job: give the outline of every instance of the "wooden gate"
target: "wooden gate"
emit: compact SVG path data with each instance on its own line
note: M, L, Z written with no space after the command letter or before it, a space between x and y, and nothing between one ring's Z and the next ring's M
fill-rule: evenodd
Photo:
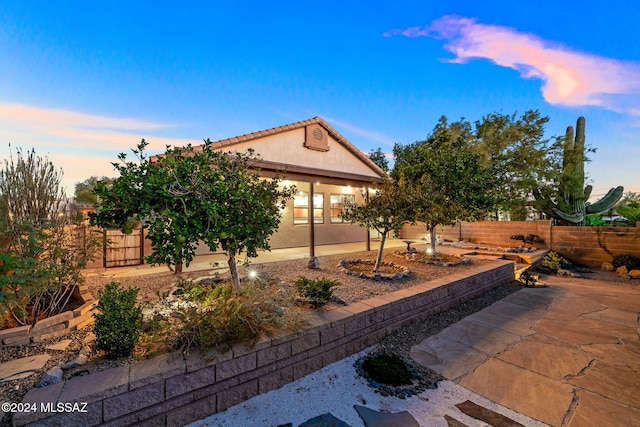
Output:
M103 268L137 265L142 264L144 255L144 233L143 229L136 229L130 234L125 234L118 230L109 229L104 231L103 237L104 241L103 258Z

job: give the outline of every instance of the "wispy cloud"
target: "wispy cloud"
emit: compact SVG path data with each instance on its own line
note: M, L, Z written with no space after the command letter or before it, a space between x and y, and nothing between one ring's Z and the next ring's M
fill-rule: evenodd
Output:
M189 143L200 144L200 140L176 139L158 135L175 126L171 124L156 123L135 118L118 118L57 109L50 109L0 102L0 158L8 158L9 150L5 144L10 143L14 146L26 149L35 148L37 154L48 157L56 167L62 168L64 172L63 184L67 189L67 194L73 194L73 185L91 176L114 176L114 169L111 163L117 161L117 155L121 152L129 153L143 137L149 142L148 150L151 155L164 151L166 145L183 146Z
M384 135L377 132L361 128L357 126L328 117L323 115L322 117L331 124L344 129L359 136L372 140L376 142L391 146L395 143L388 137Z
M479 24L473 19L455 16L444 16L427 26L389 30L384 36L429 37L446 40L445 48L456 56L448 62L465 63L474 58L483 58L488 59L501 66L516 69L523 78L536 78L543 81L542 92L545 100L552 104L574 106L597 106L640 117L640 63L613 59L577 51L542 39L535 35L519 32L515 29L503 26Z

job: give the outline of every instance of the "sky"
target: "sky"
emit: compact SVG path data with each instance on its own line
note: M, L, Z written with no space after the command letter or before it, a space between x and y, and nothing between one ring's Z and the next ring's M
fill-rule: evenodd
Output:
M546 137L560 135L582 115L586 118L587 143L597 149L585 167L596 197L621 184L628 191L640 192L640 3L633 0L586 1L401 1L387 2L353 1L294 2L210 1L48 1L8 0L0 1L0 159L15 158L17 149L34 150L63 170L66 193L72 197L76 183L93 176L117 176L112 165L120 152L129 153L145 137L151 154L163 152L166 145L200 144L204 139L218 140L320 116L365 153L378 147L390 154L394 143L408 144L426 138L443 115L452 120L477 120L491 113L520 114L533 109L548 117Z

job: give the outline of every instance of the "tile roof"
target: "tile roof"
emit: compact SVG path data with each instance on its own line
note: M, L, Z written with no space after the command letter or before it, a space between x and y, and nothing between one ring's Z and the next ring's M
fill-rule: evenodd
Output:
M212 148L226 148L241 142L249 141L263 137L301 128L314 124L318 124L325 128L334 139L381 177L385 177L388 175L366 155L351 143L331 126L323 119L316 116L314 118L263 130L233 137L212 142ZM194 148L197 150L202 149L202 145Z

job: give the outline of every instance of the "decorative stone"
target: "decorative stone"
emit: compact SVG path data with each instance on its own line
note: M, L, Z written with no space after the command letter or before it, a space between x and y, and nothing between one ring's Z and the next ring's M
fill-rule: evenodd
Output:
M404 411L397 413L380 412L358 405L354 405L354 407L363 421L366 427L419 427L419 423L415 419L408 411Z
M619 267L615 270L616 272L617 273L622 275L627 274L628 274L628 270L626 266L622 265L624 266Z
M615 269L613 265L609 262L603 262L601 266L601 270L604 271L614 271Z
M336 417L329 413L326 413L308 420L302 423L299 427L349 427L349 425Z
M63 373L62 369L56 366L46 372L41 380L37 386L38 387L45 387L49 385L56 384L62 381Z
M72 341L73 340L67 339L63 340L58 343L46 346L45 348L51 350L62 351L66 350Z
M81 353L74 359L61 367L64 369L69 369L86 364L88 360L87 356Z
M318 258L314 256L315 257L311 257L308 262L308 268L311 269L316 270L320 268L320 263Z
M0 364L0 384L19 379L26 378L40 370L46 364L50 357L49 355L37 355L14 360Z
M629 273L630 278L633 279L640 279L640 270L631 270Z

